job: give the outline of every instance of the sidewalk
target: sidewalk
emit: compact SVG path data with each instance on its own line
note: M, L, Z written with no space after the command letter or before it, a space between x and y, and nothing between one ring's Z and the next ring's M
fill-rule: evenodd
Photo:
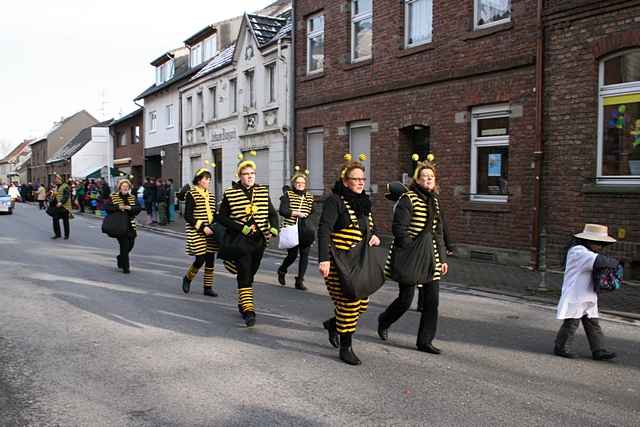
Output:
M492 263L475 261L454 257L449 257L450 272L442 283L455 287L460 287L515 297L552 304L556 304L559 297L562 284L562 274L551 272L544 274L521 267L501 265ZM599 300L600 309L604 312L640 320L640 286L633 284L626 284L623 289L615 292L600 295ZM156 223L147 225L143 223L147 216L143 211L138 218L139 228L153 232L160 233L178 238L184 238L185 231L183 218L180 214L176 214L175 221L166 226L162 226ZM275 256L285 256L285 251L278 249L276 238L269 243L268 252ZM313 245L311 253L311 260L317 262L317 246ZM545 287L540 286L544 282Z

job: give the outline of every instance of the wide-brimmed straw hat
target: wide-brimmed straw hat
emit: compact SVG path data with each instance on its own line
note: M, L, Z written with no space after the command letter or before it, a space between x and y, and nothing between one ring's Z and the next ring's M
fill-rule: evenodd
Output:
M613 238L608 235L608 227L603 225L595 224L585 224L583 232L574 235L574 237L586 240L605 243L615 243L616 239Z

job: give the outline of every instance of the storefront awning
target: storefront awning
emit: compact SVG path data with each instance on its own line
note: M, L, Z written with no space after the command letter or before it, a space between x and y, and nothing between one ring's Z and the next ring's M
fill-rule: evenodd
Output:
M102 169L104 168L100 168L98 169L92 173L86 176L86 179L97 179L102 177ZM110 174L112 177L116 177L120 176L125 174L124 173L115 168L110 168Z

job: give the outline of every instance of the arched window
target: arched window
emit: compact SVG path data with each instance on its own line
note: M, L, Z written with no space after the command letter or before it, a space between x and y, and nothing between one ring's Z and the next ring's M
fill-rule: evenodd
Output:
M607 183L632 184L640 184L640 48L616 54L605 58L600 62L599 81L599 113L598 136L598 157L597 174L600 182Z

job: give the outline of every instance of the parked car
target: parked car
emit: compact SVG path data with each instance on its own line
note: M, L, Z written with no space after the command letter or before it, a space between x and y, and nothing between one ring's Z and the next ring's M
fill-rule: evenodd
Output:
M0 213L3 212L7 212L8 214L12 214L15 207L15 204L4 188L0 187Z

